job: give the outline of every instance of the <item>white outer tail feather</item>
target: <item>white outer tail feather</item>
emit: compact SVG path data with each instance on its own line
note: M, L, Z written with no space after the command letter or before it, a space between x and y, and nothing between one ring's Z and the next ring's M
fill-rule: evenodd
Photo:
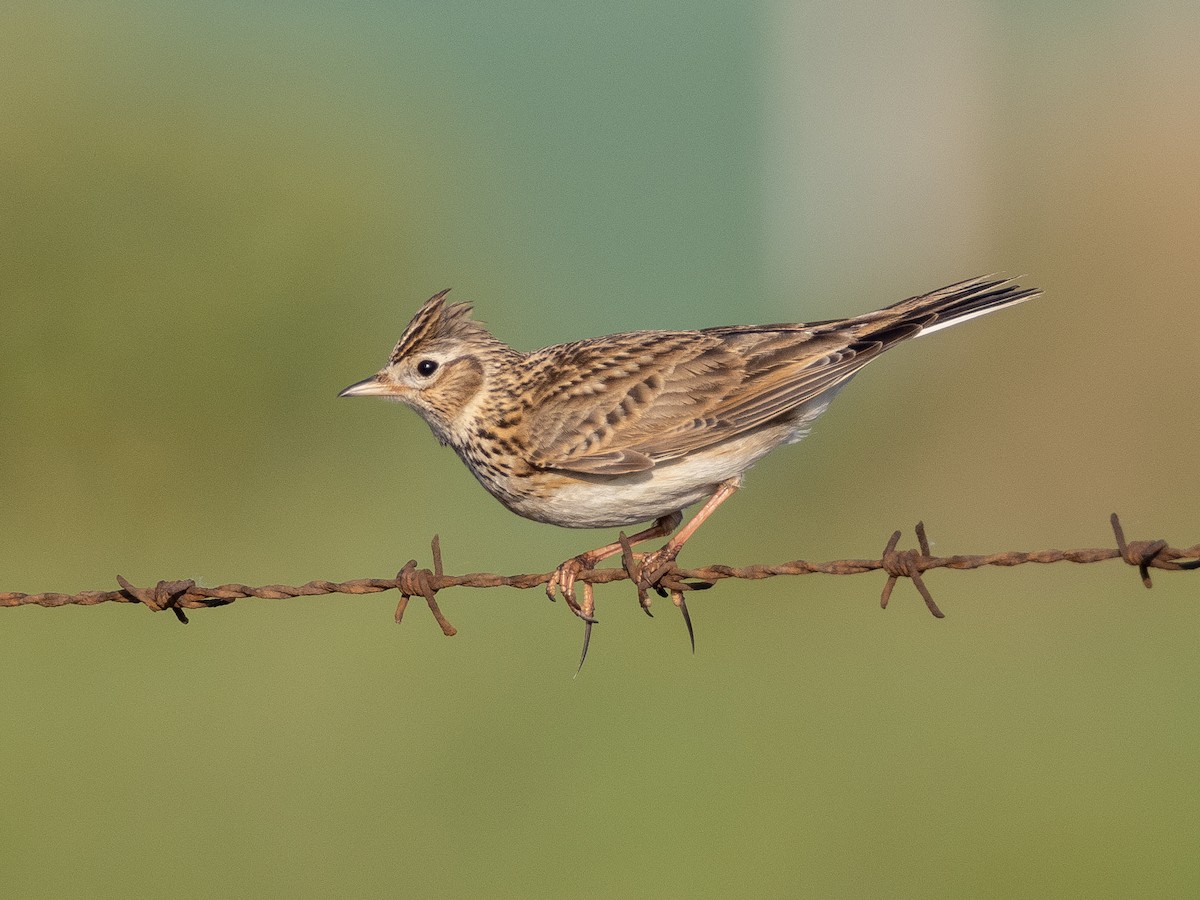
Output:
M1036 298L1042 294L1039 292L1016 298L1008 302L984 308L959 316L947 319L922 328L917 337L932 333L942 329L962 323L978 317L1009 308Z

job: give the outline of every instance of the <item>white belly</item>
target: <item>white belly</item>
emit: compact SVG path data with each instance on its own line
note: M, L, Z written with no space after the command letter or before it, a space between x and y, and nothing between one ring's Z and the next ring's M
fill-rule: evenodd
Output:
M676 460L661 462L649 471L614 476L560 473L567 481L544 498L496 494L510 509L527 518L564 527L585 528L622 527L659 518L709 498L722 482L740 478L745 471L780 443L800 436L790 427L761 431Z

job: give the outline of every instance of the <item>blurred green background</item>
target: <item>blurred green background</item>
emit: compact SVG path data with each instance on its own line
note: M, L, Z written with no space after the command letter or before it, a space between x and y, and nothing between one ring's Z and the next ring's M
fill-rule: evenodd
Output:
M0 396L4 514L0 591L73 591L174 578L260 583L389 576L440 532L449 571L541 571L612 536L520 521L487 496L414 415L380 402L334 402L338 389L376 370L417 305L447 285L501 336L522 349L617 330L822 318L857 313L972 275L999 270L1048 291L1045 299L906 346L862 374L801 446L774 454L687 548L684 563L876 557L890 531L924 518L939 553L1111 544L1106 515L1119 510L1132 537L1200 541L1195 495L1200 275L1200 7L1174 3L642 3L20 3L0 6ZM13 897L112 896L1192 896L1200 883L1197 802L1200 577L1157 573L1152 593L1119 563L931 574L927 580L949 617L934 621L908 583L879 611L880 576L726 583L691 600L697 655L669 603L645 619L627 585L602 588L590 660L574 681L581 625L537 591L448 591L440 603L461 634L447 641L417 603L399 629L390 622L396 595L243 602L178 623L130 605L0 611L0 894Z

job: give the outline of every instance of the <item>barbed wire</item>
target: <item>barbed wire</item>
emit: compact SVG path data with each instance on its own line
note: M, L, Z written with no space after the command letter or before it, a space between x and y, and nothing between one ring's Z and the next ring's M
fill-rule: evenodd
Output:
M649 590L665 597L670 595L692 630L683 595L687 591L707 589L723 579L759 580L772 577L814 574L849 575L881 571L887 575L880 602L886 608L898 579L910 578L933 616L944 617L924 581L923 573L935 569L973 570L988 566L1008 567L1033 563L1094 563L1118 558L1138 569L1145 587L1153 587L1149 569L1172 571L1200 569L1200 544L1178 550L1163 540L1127 541L1116 512L1109 518L1117 547L1064 550L1015 551L983 555L932 556L923 523L915 525L919 549L897 550L902 532L893 532L879 559L848 559L823 562L796 560L776 565L678 567L673 563L652 573L643 571L639 555L633 553L622 535L625 546L620 567L581 571L576 580L592 585L629 580L636 586L643 610L650 612ZM400 623L411 597L422 596L445 635L452 636L457 632L440 610L436 594L450 587L492 588L501 586L527 589L547 584L554 572L505 576L491 573L444 574L439 539L435 535L431 547L434 568L417 568L416 560L409 560L393 578L367 578L338 582L316 580L297 586L275 584L256 587L234 583L205 588L191 580L160 581L152 587L138 587L118 575L119 590L65 593L0 593L0 607L94 605L109 602L140 603L155 611L171 610L181 623L187 624L186 609L217 608L245 598L278 599L335 594L359 595L397 590L401 595L394 617Z

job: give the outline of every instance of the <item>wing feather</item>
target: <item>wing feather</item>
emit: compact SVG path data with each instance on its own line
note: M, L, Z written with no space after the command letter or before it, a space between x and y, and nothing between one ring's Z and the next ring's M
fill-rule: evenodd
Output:
M994 279L980 278L952 285L855 318L810 323L727 327L687 332L635 332L553 347L528 355L528 408L537 423L528 461L538 467L595 474L621 474L648 470L658 463L705 449L774 422L791 422L801 429L858 370L898 342L1035 297L1041 292Z
M539 467L593 474L621 474L651 469L654 464L712 446L798 410L838 386L879 353L883 345L876 340L849 347L827 339L814 339L811 333L794 327L777 331L646 333L572 344L569 355L555 360L551 370L575 372L569 382L546 386L538 402L539 432L530 460Z

